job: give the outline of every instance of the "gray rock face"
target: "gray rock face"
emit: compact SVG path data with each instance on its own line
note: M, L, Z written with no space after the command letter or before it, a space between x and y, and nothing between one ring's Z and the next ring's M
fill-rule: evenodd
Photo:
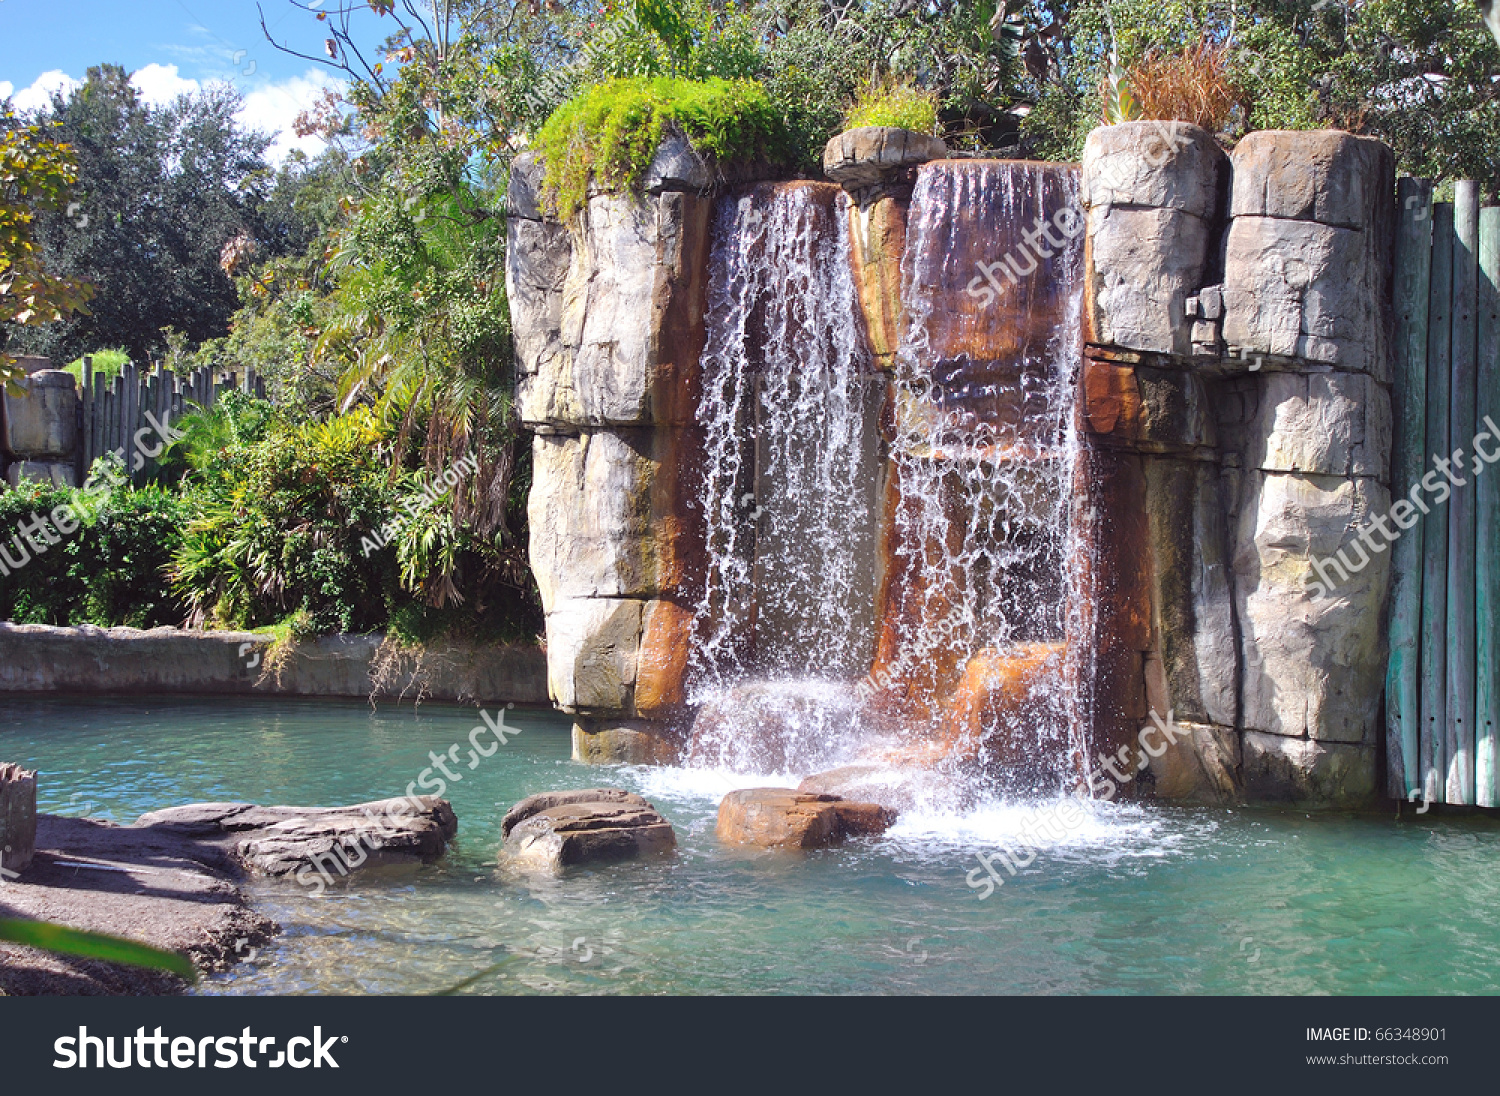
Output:
M1234 151L1232 217L1225 247L1223 338L1230 347L1369 373L1382 383L1390 383L1389 339L1392 220L1394 212L1393 156L1383 144L1338 131L1268 131L1248 136Z
M1237 145L1228 174L1219 150L1175 127L1140 123L1097 130L1089 139L1084 164L1085 200L1089 208L1089 302L1093 340L1131 355L1103 348L1085 372L1089 428L1114 447L1143 455L1152 576L1152 645L1144 660L1148 703L1191 729L1152 766L1160 796L1215 801L1241 796L1343 804L1371 794L1385 656L1383 625L1390 564L1384 536L1357 533L1386 512L1392 425L1389 377L1391 155L1382 144L1337 132L1252 134ZM1153 355L1186 357L1213 415L1213 429L1184 431L1162 409L1193 406L1194 388ZM1165 389L1148 399L1147 378Z
M1389 210L1394 183L1393 155L1385 143L1335 130L1311 131L1264 130L1247 134L1236 146L1233 158L1234 184L1230 215L1290 219L1363 231L1379 223Z
M1384 606L1389 584L1389 549L1372 553L1353 533L1390 507L1388 490L1372 479L1248 472L1241 479L1234 561L1244 665L1242 727L1266 732L1373 746L1385 673ZM1319 576L1313 561L1334 558L1340 550L1350 562L1369 561L1320 597L1310 584Z
M643 184L646 193L657 194L667 190L689 191L704 191L713 183L713 175L706 161L681 134L671 133L664 138L644 177Z
M4 403L3 428L3 449L15 457L37 461L59 461L72 456L77 444L77 407L76 380L65 371L48 369L35 372L16 383L25 390L23 395L0 393Z
M1218 419L1226 450L1237 455L1241 467L1269 471L1314 473L1323 475L1368 476L1386 482L1392 433L1390 393L1367 375L1336 372L1310 373L1269 372L1226 381L1219 387Z
M1241 781L1246 798L1264 801L1286 801L1311 805L1353 806L1368 802L1375 791L1375 751L1365 747L1335 744L1247 731L1242 734L1243 759Z
M588 789L531 796L512 807L501 823L506 847L502 855L512 862L527 867L555 870L586 863L620 861L668 851L677 845L671 824L644 798L618 789Z
M848 130L830 139L823 152L823 170L828 179L854 192L884 184L902 171L932 160L945 159L949 153L945 142L935 137L896 127L870 126Z
M1082 165L1083 201L1088 214L1087 295L1092 341L1134 350L1189 357L1193 354L1193 326L1185 302L1207 283L1216 257L1217 229L1228 177L1228 159L1208 132L1186 123L1136 122L1096 129L1087 140Z
M179 834L199 837L228 848L242 866L252 873L271 876L295 875L300 883L333 882L335 876L366 867L431 861L441 856L457 828L457 821L449 801L430 796L391 799L337 808L260 807L242 803L204 803L146 813L135 823L136 827L160 827Z
M710 201L697 193L711 181L707 167L684 140L669 137L658 150L643 195L595 193L568 226L552 223L538 197L542 175L533 157L519 157L511 175L507 278L520 371L518 399L522 420L536 432L530 511L531 558L547 618L549 690L563 711L618 721L640 718L637 690L647 623L665 616L651 609L678 595L685 578L683 528L689 523L679 479L696 443L691 435L703 334ZM672 679L677 664L666 656L649 660L646 705L670 703L681 691Z
M1385 334L1389 272L1365 232L1309 222L1246 216L1232 220L1226 244L1223 337L1229 347L1371 373L1384 384L1390 381Z

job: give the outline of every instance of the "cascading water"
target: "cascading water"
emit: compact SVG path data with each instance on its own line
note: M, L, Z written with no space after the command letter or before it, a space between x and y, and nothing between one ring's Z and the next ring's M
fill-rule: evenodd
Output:
M874 680L883 688L877 702L902 723L915 760L937 760L956 777L975 777L1011 791L1047 791L1075 781L1087 676L1081 664L1087 600L1081 594L1083 550L1072 510L1080 449L1075 430L1076 370L1081 358L1081 218L1076 171L1047 165L991 161L950 161L923 168L912 197L903 270L903 302L907 319L897 358L895 432L891 455L896 502L891 518L892 552Z
M902 271L904 327L893 384L872 369L850 268L848 199L820 183L763 186L721 201L716 215L700 423L706 427L708 574L694 635L693 701L700 706L689 763L744 772L805 774L855 760L937 772L949 801L972 801L987 790L1050 791L1075 781L1087 677L1079 664L1088 617L1073 510L1079 446L1074 432L1076 369L1081 359L1081 240L1076 170L994 161L943 161L922 168L911 201ZM877 411L890 392L892 432L883 440Z
M774 772L833 763L857 737L849 682L868 669L873 646L877 501L880 476L877 417L885 386L865 346L849 264L847 197L828 184L792 183L759 186L719 202L714 225L700 423L707 425L706 466L707 585L697 613L692 670L696 702L705 707L691 753L694 761L731 768Z

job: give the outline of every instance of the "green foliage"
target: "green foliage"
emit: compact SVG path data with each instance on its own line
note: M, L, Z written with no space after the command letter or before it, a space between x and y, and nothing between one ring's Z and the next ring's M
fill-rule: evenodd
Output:
M546 188L562 217L570 216L583 204L590 179L609 190L627 190L638 185L669 126L682 133L699 153L720 161L761 157L780 158L786 151L780 115L759 83L711 77L701 81L667 77L631 77L615 79L591 88L556 111L537 134L537 145L546 164Z
M920 90L909 83L886 79L861 89L856 101L844 118L845 128L872 126L896 127L927 134L936 134L938 124L936 92Z
M86 303L94 292L89 281L58 274L38 244L38 219L44 212L64 209L78 178L77 159L56 126L22 125L10 110L8 99L0 110L0 333L60 321L71 313L87 312ZM0 383L11 379L18 369L13 357L0 350Z
M122 348L95 351L91 355L94 374L103 376L106 380L111 381L122 372L124 366L131 360L128 352ZM66 364L63 368L81 383L83 379L83 355Z
M0 919L0 940L77 958L105 961L159 970L174 974L190 983L197 983L197 972L191 961L181 954L167 951L117 936L80 930L43 921L11 919Z
M84 491L25 483L16 489L0 492L0 540L12 562L29 555L29 561L0 579L0 619L57 625L131 626L145 628L180 624L186 614L185 606L169 589L167 571L180 544L189 509L175 493L153 486L136 489L121 487L94 495ZM49 533L24 534L37 517L47 518ZM58 543L48 544L47 536L59 537Z
M190 423L183 445L194 512L171 570L173 588L189 606L192 620L220 627L263 627L296 612L305 612L318 634L373 631L383 622L394 575L391 559L361 556L361 534L384 523L394 500L377 447L379 436L367 416L324 423L290 424L257 401L246 400L206 423ZM211 440L228 435L241 441L214 449Z

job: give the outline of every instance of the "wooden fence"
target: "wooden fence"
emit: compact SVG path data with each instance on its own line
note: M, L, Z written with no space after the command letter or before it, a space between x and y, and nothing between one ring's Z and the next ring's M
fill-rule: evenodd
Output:
M1434 203L1431 182L1402 178L1398 192L1399 221L1395 255L1394 440L1391 479L1393 501L1407 498L1421 518L1393 544L1389 664L1386 691L1388 790L1395 798L1500 807L1500 503L1500 466L1485 459L1500 452L1500 373L1500 207L1481 208L1477 184L1459 181L1452 203Z
M195 409L212 407L221 393L235 388L265 399L265 382L250 369L242 377L236 372L218 372L205 365L185 377L169 372L160 364L149 370L128 362L111 382L93 371L91 358L85 356L81 398L80 439L80 475L85 475L95 459L110 452L118 453L131 471L143 473L151 468L163 442L157 427L170 428L181 416ZM139 469L134 456L139 453L142 459Z

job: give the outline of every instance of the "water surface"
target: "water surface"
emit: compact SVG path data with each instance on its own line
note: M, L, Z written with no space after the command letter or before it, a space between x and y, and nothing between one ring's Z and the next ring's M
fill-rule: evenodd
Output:
M713 833L718 797L731 787L763 782L688 770L585 766L571 761L567 721L549 712L510 712L522 733L447 790L460 820L459 837L442 863L365 876L315 897L293 882L256 882L253 898L286 932L250 961L206 982L206 993L430 993L485 972L464 993L1491 993L1500 985L1500 824L1488 817L1360 816L1104 805L984 900L965 875L1038 813L1036 806L1000 804L968 816L907 817L883 839L812 853L746 851L720 845ZM193 801L240 800L266 804L339 805L395 795L479 721L473 708L242 699L0 699L0 758L38 768L41 810L129 822L145 811ZM667 860L577 870L555 880L512 874L498 863L500 817L513 802L532 792L604 785L645 793L676 826L681 848Z

